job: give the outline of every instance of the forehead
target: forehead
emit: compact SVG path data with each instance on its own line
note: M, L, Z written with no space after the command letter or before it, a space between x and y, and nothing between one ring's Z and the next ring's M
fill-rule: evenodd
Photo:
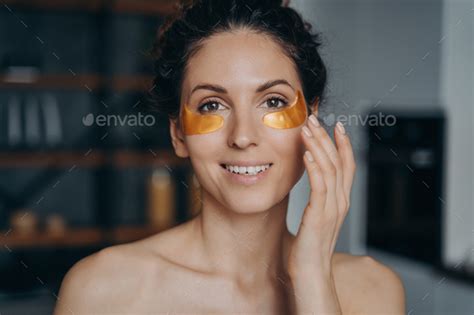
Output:
M262 83L271 79L286 79L295 87L300 86L294 63L289 57L285 55L280 45L267 36L243 30L220 33L206 39L201 48L188 62L186 74L183 83L183 93L187 93L195 85L203 82L220 84L226 87L229 91L233 90L253 88Z

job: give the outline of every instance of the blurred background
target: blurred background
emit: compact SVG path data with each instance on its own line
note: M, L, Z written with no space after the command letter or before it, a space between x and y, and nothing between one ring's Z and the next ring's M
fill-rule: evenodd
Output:
M104 247L142 238L185 221L197 213L197 195L189 162L175 157L170 143L167 118L146 109L150 102L147 93L153 89L153 71L149 53L156 30L173 8L172 0L0 0L0 240L0 314L51 314L62 278L75 261ZM473 116L474 90L474 0L415 0L407 1L373 0L291 0L290 5L303 15L323 37L321 53L329 72L328 96L320 108L320 117L331 135L336 120L343 122L352 139L358 167L351 197L351 208L341 231L336 250L358 255L370 255L392 268L401 276L406 289L408 314L470 314L474 312ZM309 186L306 173L290 194L289 228L295 234L308 199Z

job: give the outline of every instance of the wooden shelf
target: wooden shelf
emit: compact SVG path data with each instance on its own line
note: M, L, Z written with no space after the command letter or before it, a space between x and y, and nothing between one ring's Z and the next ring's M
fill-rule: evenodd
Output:
M103 84L103 80L99 75L93 74L74 74L70 73L68 74L42 74L29 80L22 81L24 80L13 78L9 78L3 74L0 77L0 88L12 88L16 87L25 88L23 87L32 88L49 88L72 89L88 89L92 90L101 87Z
M77 74L67 73L65 74L42 74L29 80L10 78L4 75L0 75L0 88L32 88L43 89L47 88L56 89L82 89L90 92L91 91L100 88L110 88L118 92L135 91L149 91L153 86L153 81L154 77L151 75L117 75L109 78L107 77L103 77L97 74Z
M132 91L146 91L150 90L153 86L153 82L154 76L150 75L126 76L122 75L118 75L113 77L110 85L112 89L119 92Z
M11 249L20 248L58 247L104 246L115 244L119 244L138 240L160 232L165 229L148 226L119 226L109 230L92 227L93 228L80 228L68 229L62 234L52 234L45 232L38 232L24 233L12 231L1 231L0 238L3 246Z
M110 10L119 13L131 13L147 15L167 15L173 13L176 0L3 0L2 3L12 7L34 9L59 10L98 12L102 10Z
M93 228L83 228L79 229L69 229L63 234L52 234L37 232L25 233L10 231L12 232L3 231L1 239L3 244L10 248L33 247L44 247L67 246L69 247L94 245L100 243L103 239L102 233L99 229Z
M102 7L104 0L3 0L2 2L10 7L13 7L34 9L73 10L98 11Z
M153 15L168 15L173 13L175 9L174 4L178 1L168 0L117 0L112 2L112 11L120 13L131 13Z
M108 234L108 238L112 243L117 244L129 242L145 238L152 235L160 232L164 230L163 228L158 228L150 226L122 226L112 229Z
M24 152L12 153L0 152L0 166L3 167L78 167L95 167L104 163L104 157L103 153L96 151L88 151L84 153L68 152Z
M27 167L56 167L60 168L75 167L97 167L106 164L111 164L116 167L166 166L177 167L189 166L189 160L180 158L175 155L174 151L166 149L145 151L119 150L108 153L99 149L95 149L82 153L78 152L56 151L46 152L48 151L34 152L14 152L10 153L4 152L0 152L0 167L10 167L14 168Z

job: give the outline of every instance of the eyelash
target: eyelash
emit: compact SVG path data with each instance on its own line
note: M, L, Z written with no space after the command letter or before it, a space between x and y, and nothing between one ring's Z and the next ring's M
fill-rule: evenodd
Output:
M203 110L203 108L212 103L219 103L219 101L214 99L211 99L202 105L198 107L198 111L201 113L206 113L216 111L218 110L206 110L208 111ZM283 106L279 107L272 107L272 109L276 109L287 106L288 104L288 102L284 99L280 97L276 96L273 96L264 101L264 103L265 103L271 100L276 100L281 102L282 104L283 102Z

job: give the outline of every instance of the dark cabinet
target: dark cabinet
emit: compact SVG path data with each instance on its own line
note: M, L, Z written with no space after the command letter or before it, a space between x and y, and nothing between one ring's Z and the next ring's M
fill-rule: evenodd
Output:
M444 147L445 118L442 110L427 110L422 112L414 111L385 111L383 115L394 118L366 127L369 147L366 158L368 163L367 220L366 242L368 246L431 264L438 265L441 259L442 249L442 226L444 201L443 197Z

